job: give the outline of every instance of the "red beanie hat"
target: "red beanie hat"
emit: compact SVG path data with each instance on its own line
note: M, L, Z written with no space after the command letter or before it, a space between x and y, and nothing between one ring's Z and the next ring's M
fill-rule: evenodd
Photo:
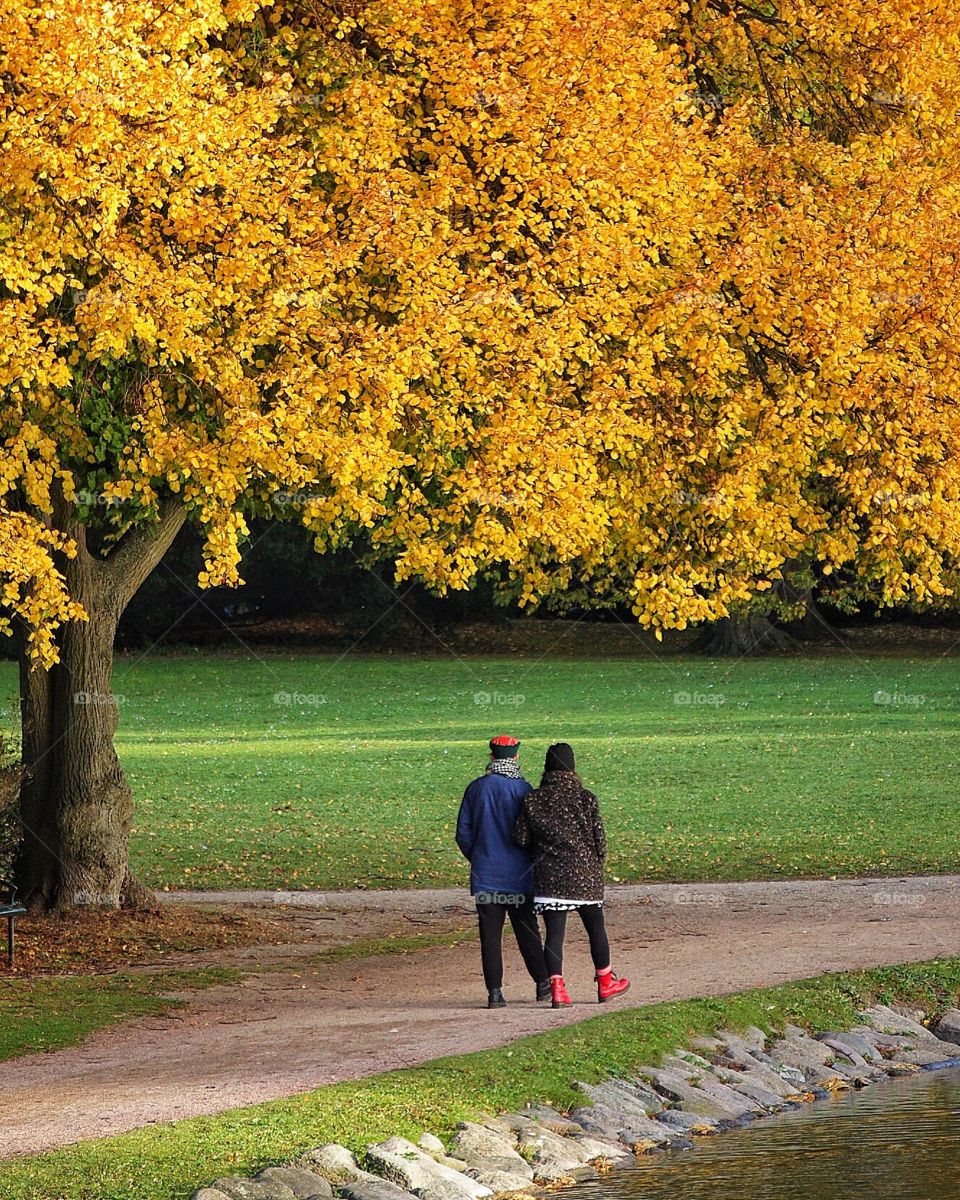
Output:
M500 735L491 739L489 744L490 750L494 758L499 759L506 759L515 758L518 753L520 745L520 741L508 735Z

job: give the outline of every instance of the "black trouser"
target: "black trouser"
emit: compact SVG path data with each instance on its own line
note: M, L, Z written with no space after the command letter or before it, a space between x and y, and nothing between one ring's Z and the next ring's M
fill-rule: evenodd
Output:
M606 931L602 904L580 906L576 909L588 934L592 959L596 970L604 970L610 966L610 947ZM543 914L546 927L545 957L549 975L562 975L563 953L567 915L567 911L547 911Z
M488 991L502 987L503 975L502 938L505 918L509 916L526 969L537 983L546 982L547 974L540 930L531 897L518 897L519 903L515 900L507 901L498 893L491 893L489 899L481 899L478 895L476 905L478 914L484 979Z

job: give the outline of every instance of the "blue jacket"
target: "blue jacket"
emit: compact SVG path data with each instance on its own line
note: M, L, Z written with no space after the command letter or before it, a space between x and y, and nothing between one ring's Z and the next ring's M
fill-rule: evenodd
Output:
M521 809L521 800L533 789L526 780L494 774L487 774L475 780L466 789L458 816L456 835L457 844L471 865L470 882L472 896L486 892L532 895L532 861L527 851L517 846L513 839L513 830Z

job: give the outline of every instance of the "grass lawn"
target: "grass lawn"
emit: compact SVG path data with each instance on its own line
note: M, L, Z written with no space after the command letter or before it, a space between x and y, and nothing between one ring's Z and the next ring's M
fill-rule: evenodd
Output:
M186 653L118 659L114 688L120 699L119 747L136 795L135 868L149 884L168 887L410 887L462 883L466 872L451 839L462 787L485 765L485 743L492 733L512 731L524 740L522 764L535 782L549 741L571 741L585 781L599 794L610 836L609 878L624 880L696 880L960 870L956 791L960 745L960 672L955 658L844 654L723 662L683 656L658 659L453 658L295 653ZM0 697L16 692L15 665L0 662Z
M54 1050L77 1044L99 1028L134 1017L167 1012L181 1006L181 1001L171 996L173 992L207 987L240 979L241 972L227 969L196 970L81 977L71 976L0 980L0 1061L25 1054Z
M566 1107L583 1099L572 1087L573 1080L593 1081L649 1064L695 1034L755 1024L769 1031L791 1021L818 1030L854 1025L856 1008L874 999L914 1001L930 1011L952 1005L960 992L960 959L838 975L720 998L668 1003L601 1016L577 1025L517 1040L503 1049L437 1060L424 1066L326 1087L292 1098L84 1143L48 1154L0 1162L0 1194L6 1200L180 1200L220 1175L253 1170L330 1141L339 1141L360 1152L366 1143L397 1133L415 1138L426 1129L448 1136L460 1120L480 1112L515 1108L530 1100Z

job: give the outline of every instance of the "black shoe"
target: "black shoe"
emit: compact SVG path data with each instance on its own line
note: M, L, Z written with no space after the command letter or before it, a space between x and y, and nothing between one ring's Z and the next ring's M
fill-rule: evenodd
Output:
M536 1002L539 1003L552 1000L552 991L550 981L548 980L541 983L536 983Z
M492 1009L505 1007L507 1002L504 997L501 989L497 988L489 991L488 996L487 1008Z

